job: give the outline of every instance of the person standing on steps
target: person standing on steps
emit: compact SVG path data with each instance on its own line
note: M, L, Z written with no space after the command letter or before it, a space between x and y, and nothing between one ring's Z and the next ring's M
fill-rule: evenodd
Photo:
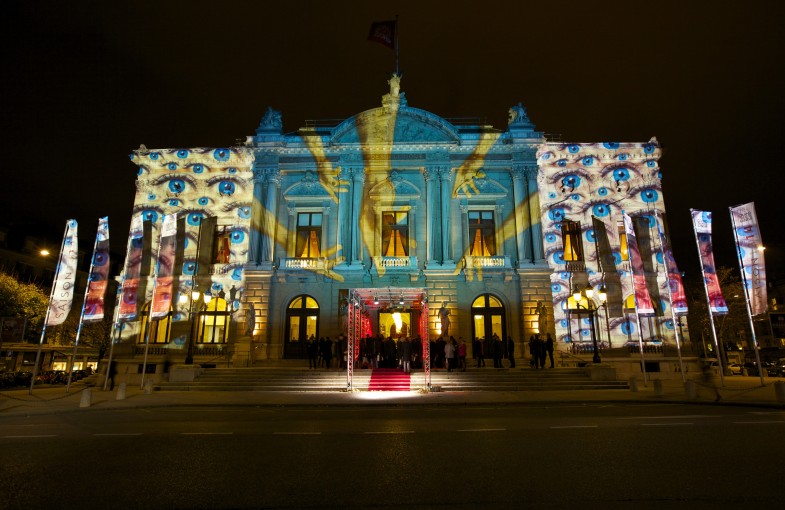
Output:
M514 355L515 347L515 343L511 337L512 336L508 336L506 348L507 348L507 356L510 363L510 368L513 369L515 368L515 359Z
M466 344L462 337L459 337L458 350L457 348L458 356L458 368L465 373L466 369L466 361L467 349Z
M550 364L550 368L553 369L554 367L554 359L553 355L554 351L554 344L552 339L549 333L546 336L545 346L545 350L549 358ZM543 366L544 364L544 358L543 360Z

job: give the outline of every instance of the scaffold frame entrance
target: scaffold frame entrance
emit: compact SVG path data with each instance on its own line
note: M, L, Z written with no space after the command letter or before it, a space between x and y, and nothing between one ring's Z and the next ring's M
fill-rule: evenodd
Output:
M395 309L403 311L415 311L419 312L418 328L417 332L422 340L422 362L424 374L424 391L431 391L431 381L429 319L428 296L426 288L390 287L380 288L357 288L349 290L347 312L347 391L354 391L354 371L359 355L360 338L374 336L371 330L371 313L389 309Z

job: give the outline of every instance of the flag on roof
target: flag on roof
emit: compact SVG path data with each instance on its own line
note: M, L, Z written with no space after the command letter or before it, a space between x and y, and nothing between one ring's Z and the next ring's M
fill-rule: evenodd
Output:
M368 40L380 43L392 49L395 49L395 33L397 24L397 20L389 20L387 21L381 21L373 22L370 29Z

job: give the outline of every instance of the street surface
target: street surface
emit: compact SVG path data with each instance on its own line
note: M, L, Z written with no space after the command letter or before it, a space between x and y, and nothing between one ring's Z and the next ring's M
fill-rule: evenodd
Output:
M785 411L762 408L671 404L564 404L536 406L362 407L341 408L209 407L171 407L0 418L0 447L2 451L0 508L146 508L578 508L691 508L782 507Z

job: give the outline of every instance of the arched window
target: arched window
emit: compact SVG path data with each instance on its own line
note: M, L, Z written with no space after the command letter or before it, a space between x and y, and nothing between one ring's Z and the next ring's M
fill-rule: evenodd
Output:
M307 357L307 353L305 349L305 340L311 336L318 337L319 306L316 300L312 297L305 295L301 295L293 299L288 306L285 331L284 354L285 358L303 358Z
M149 340L149 344L164 344L169 342L171 325L171 309L168 315L160 319L153 320L151 324ZM150 302L148 302L142 307L141 314L141 328L138 343L145 343L147 332L147 328L150 317Z
M501 339L504 340L507 334L506 327L506 315L504 306L501 300L492 294L484 294L479 296L473 301L471 309L472 323L472 336L473 340L479 339L488 340L495 334Z

